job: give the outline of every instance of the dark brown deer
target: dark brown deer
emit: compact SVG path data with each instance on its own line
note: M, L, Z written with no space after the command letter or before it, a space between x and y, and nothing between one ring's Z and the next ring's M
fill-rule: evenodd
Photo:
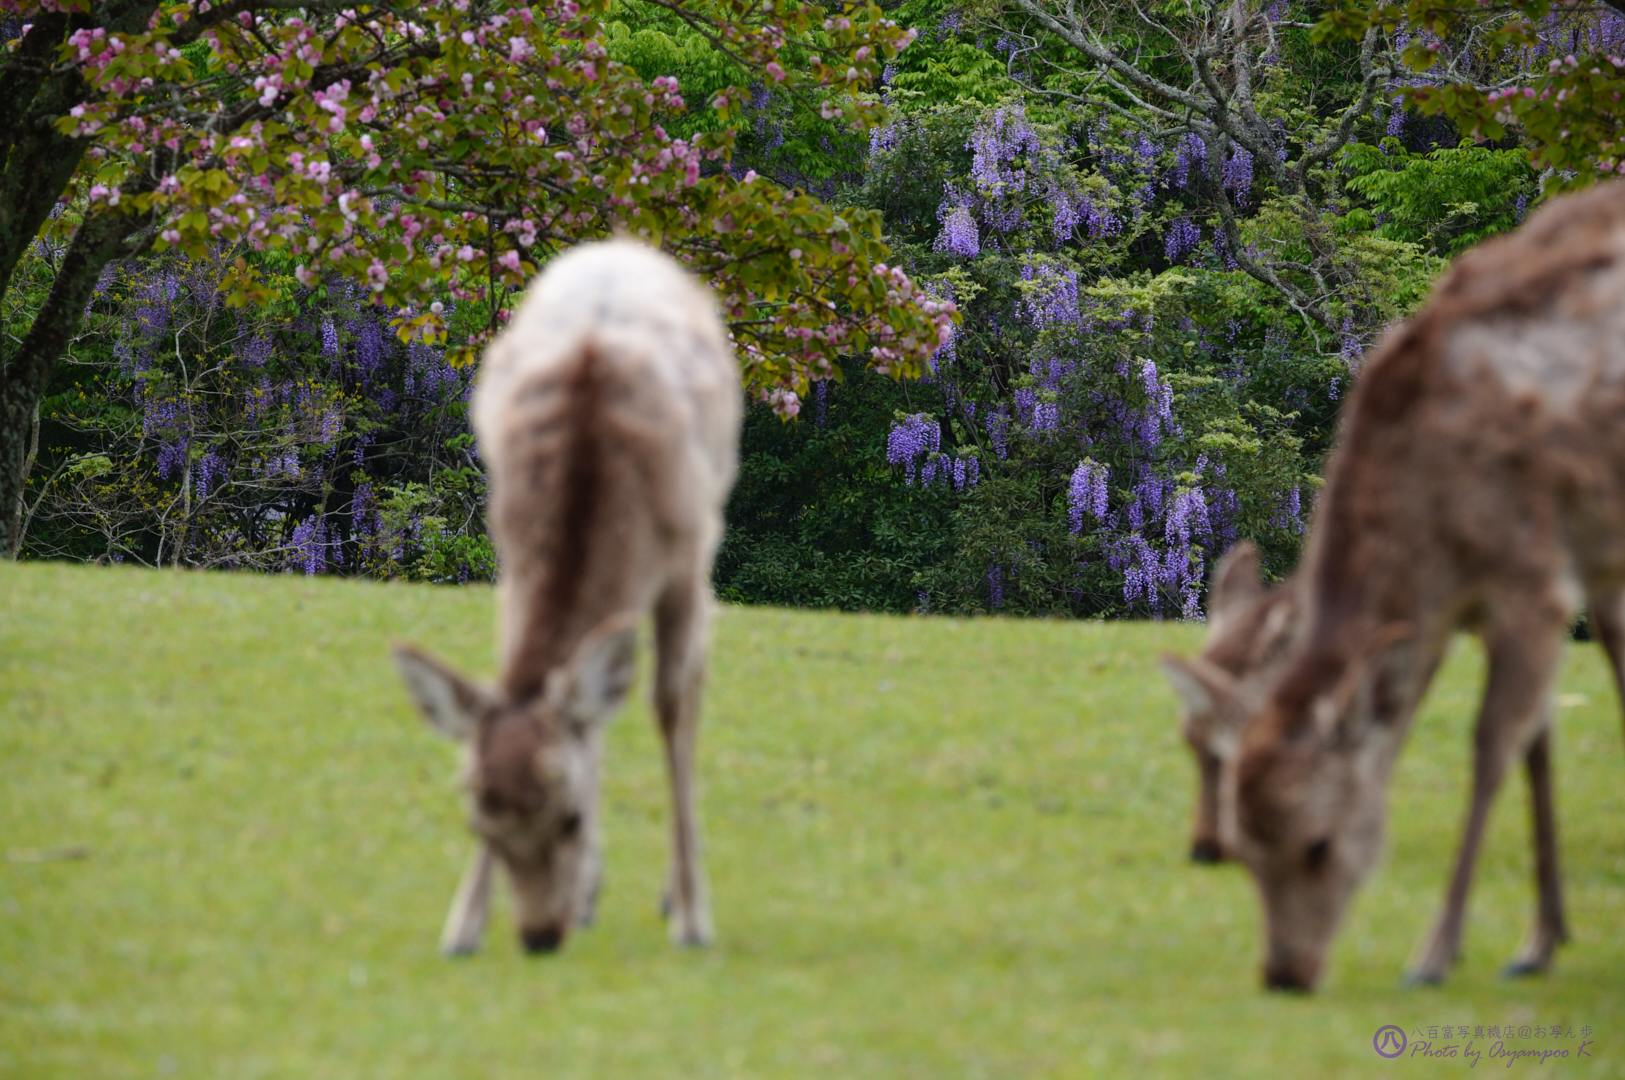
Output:
M1510 762L1523 755L1531 779L1540 896L1534 932L1512 971L1544 971L1566 933L1558 872L1549 757L1550 691L1566 632L1584 597L1619 684L1625 667L1625 195L1625 184L1610 184L1551 203L1515 234L1489 242L1458 260L1421 313L1389 335L1373 354L1349 402L1299 573L1303 626L1288 660L1255 707L1245 703L1233 778L1234 849L1259 882L1267 923L1266 984L1276 988L1313 989L1322 974L1326 952L1351 895L1370 871L1382 845L1385 784L1415 710L1456 628L1475 630L1487 649L1488 679L1474 734L1473 794L1444 909L1411 970L1412 981L1439 982L1459 955L1469 884L1490 807Z
M1161 661L1183 706L1182 733L1196 760L1199 780L1189 857L1199 863L1219 863L1228 857L1222 844L1219 818L1222 763L1233 758L1245 712L1236 704L1257 695L1280 670L1300 625L1296 592L1290 582L1264 588L1259 551L1251 542L1241 541L1219 561L1210 584L1207 609L1209 632L1201 654L1193 658L1165 655Z
M502 864L512 885L521 941L530 952L557 949L573 926L591 921L601 871L597 797L604 726L631 686L635 625L644 614L654 614L654 707L664 741L673 802L672 857L666 896L673 940L685 944L706 944L712 932L700 855L694 777L697 727L712 600L708 576L722 532L722 508L736 472L742 394L732 352L710 295L668 258L638 244L616 242L581 247L554 261L529 291L510 326L487 352L473 399L473 422L489 477L489 520L499 562L501 678L495 688L480 687L412 648L397 648L396 661L413 696L434 727L465 744L471 825L480 845L446 921L441 950L453 955L477 948L486 917L493 864Z

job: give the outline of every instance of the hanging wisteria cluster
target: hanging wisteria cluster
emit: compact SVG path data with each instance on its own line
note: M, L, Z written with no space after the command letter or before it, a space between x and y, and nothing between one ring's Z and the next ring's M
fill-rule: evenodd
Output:
M904 465L906 485L913 486L917 476L923 487L930 487L935 482L958 491L974 487L980 482L981 464L975 456L953 456L940 451L941 430L939 421L924 413L901 417L893 425L887 439L887 459L889 463Z
M1234 266L1221 235L1186 208L1207 169L1241 209L1254 198L1255 161L1243 147L1215 151L1193 132L1171 138L1085 126L1075 137L1036 126L1018 105L990 110L971 130L969 174L943 184L933 252L963 264L993 252L1015 266L1015 302L1008 318L989 316L982 341L1019 341L1024 354L1004 387L990 397L972 369L962 369L952 349L939 350L926 383L942 395L942 411L899 414L887 434L886 459L923 498L965 498L986 469L1009 476L1071 450L1055 505L1080 575L1114 572L1124 609L1198 619L1205 574L1215 557L1236 540L1242 503L1225 464L1195 447L1183 419L1176 376L1159 362L1156 303L1110 301L1070 256L1072 247L1151 233L1170 265ZM1013 588L1057 555L1036 538L982 549L984 602L991 611L1007 605ZM1228 330L1213 335L1185 318L1161 332L1191 356L1230 353L1249 331L1232 320ZM1301 533L1303 510L1296 483L1271 497L1267 527L1291 537ZM876 138L871 152L884 156L902 145L899 128Z
M1108 485L1110 470L1106 467L1086 458L1075 469L1070 479L1068 490L1068 513L1071 533L1078 534L1083 530L1085 513L1093 517L1096 523L1103 524L1107 521L1108 507Z
M107 340L112 361L76 360L109 408L63 408L53 419L83 450L59 462L31 498L24 549L30 555L71 555L158 564L284 570L307 574L355 572L452 580L490 576L494 569L481 518L483 484L467 431L466 404L473 372L452 367L439 349L417 342L403 347L365 291L337 280L309 294L300 309L282 318L234 312L224 306L221 284L230 262L173 257L108 273L92 303L92 340ZM120 423L121 408L139 422Z

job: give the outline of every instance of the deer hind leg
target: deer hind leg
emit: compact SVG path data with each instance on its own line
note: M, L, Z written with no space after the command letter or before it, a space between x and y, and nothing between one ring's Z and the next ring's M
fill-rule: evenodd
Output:
M1616 687L1623 705L1625 702L1625 592L1613 592L1591 597L1590 618L1597 637L1610 663Z
M1558 861L1558 849L1550 753L1551 727L1548 721L1530 743L1524 759L1529 782L1537 893L1536 919L1528 943L1503 970L1507 976L1521 976L1540 973L1549 969L1556 947L1568 940Z
M685 945L709 944L713 933L701 855L696 803L695 765L700 701L704 677L710 597L701 577L694 578L690 583L674 586L658 601L655 613L656 665L654 695L657 718L664 742L673 804L672 857L663 907L669 919L672 941Z
M1475 730L1472 796L1462 840L1443 909L1406 979L1411 984L1439 984L1459 956L1471 879L1491 807L1510 763L1544 727L1549 690L1560 656L1563 620L1538 618L1541 605L1528 603L1513 606L1522 617L1521 626L1498 626L1485 635L1490 668L1485 693Z
M493 855L488 845L482 842L478 846L474 858L463 876L444 924L439 950L446 956L468 955L478 950L489 913Z
M1503 971L1513 977L1540 973L1549 969L1556 946L1569 940L1560 878L1550 751L1550 724L1531 743L1524 759L1530 787L1537 893L1537 917L1528 942ZM1593 594L1589 603L1591 624L1610 664L1621 700L1625 702L1625 592Z

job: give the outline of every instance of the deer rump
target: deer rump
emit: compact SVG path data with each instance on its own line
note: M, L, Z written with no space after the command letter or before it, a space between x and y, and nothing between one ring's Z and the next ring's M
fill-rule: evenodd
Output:
M447 921L441 948L450 954L472 951L483 931L492 866L503 865L513 886L522 943L534 952L558 948L572 927L591 921L600 871L597 795L603 726L631 687L634 624L653 613L655 646L654 696L673 792L673 856L666 897L675 940L698 945L711 937L694 806L694 748L711 604L709 574L722 533L722 508L735 475L741 404L737 367L711 297L670 259L638 244L615 242L578 248L556 260L532 287L508 329L487 352L472 403L474 425L488 476L489 525L498 558L500 676L496 688L483 689L415 650L400 648L396 655L409 689L433 725L466 745L471 825L481 844Z

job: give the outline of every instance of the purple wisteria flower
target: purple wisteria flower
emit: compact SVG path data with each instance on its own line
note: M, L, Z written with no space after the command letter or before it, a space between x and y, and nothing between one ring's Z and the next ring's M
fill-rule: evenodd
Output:
M326 572L328 560L327 529L321 517L314 514L294 528L289 544L291 565L301 568L308 577Z
M1232 191L1238 204L1246 204L1254 178L1254 159L1252 154L1244 148L1237 147L1221 167L1221 180L1224 187Z
M908 416L895 422L889 434L887 444L887 457L889 464L904 464L907 485L913 485L921 459L938 453L941 435L938 423L928 415L923 413Z
M161 399L148 396L143 404L143 437L153 437L177 432L186 428L189 412L181 403L171 399Z
M270 336L263 334L259 334L242 341L236 352L237 357L247 366L255 368L263 368L273 358L274 346Z
M1391 104L1389 115L1385 129L1385 135L1396 138L1402 137L1404 129L1404 113L1403 98L1396 97Z
M1030 426L1031 430L1035 433L1051 433L1058 429L1060 422L1060 407L1057 402L1041 399L1034 404Z
M937 212L943 227L934 244L934 250L965 258L977 255L980 250L978 227L971 209L972 196L955 192L951 185L945 184L945 196Z
M895 149L900 142L904 130L902 123L895 122L871 129L870 136L870 154L874 155Z
M1105 524L1107 515L1109 468L1086 458L1074 470L1069 483L1068 500L1070 530L1074 535L1082 532L1084 513L1092 514L1098 524Z
M1041 330L1064 325L1075 325L1081 322L1078 272L1047 263L1035 264L1027 263L1022 266L1022 280L1031 284L1023 291L1022 310L1035 329Z
M1174 396L1171 383L1160 376L1154 360L1143 357L1140 362L1140 384L1148 403L1130 429L1136 438L1150 448L1159 444L1164 433L1173 431L1175 426L1172 411Z
M1194 132L1188 132L1180 137L1175 146L1175 160L1172 172L1172 186L1182 189L1189 187L1193 173L1198 174L1206 167L1207 149L1205 141Z
M999 108L975 128L966 146L973 151L971 175L984 198L1000 198L1026 190L1027 171L1014 164L1025 156L1036 160L1046 154L1041 139L1028 122L1022 106Z
M407 396L420 395L432 401L444 401L455 395L465 395L471 384L465 385L463 375L444 360L442 350L415 341L408 348L408 362L403 381Z
M369 381L376 376L385 362L387 345L384 336L384 329L376 317L352 321L351 331L355 341L355 357L364 379Z
M290 448L281 452L274 452L265 458L251 463L250 470L254 476L272 479L280 476L289 479L299 479L302 470L297 449Z
M1285 494L1280 505L1271 518L1271 524L1285 531L1301 534L1305 527L1302 512L1300 487L1294 485Z
M1340 356L1345 366L1352 372L1357 372L1360 368L1364 347L1357 335L1353 331L1351 320L1345 319L1342 326L1340 349Z
M996 455L1002 460L1007 459L1007 437L1009 417L1002 405L998 410L989 412L985 417L984 425Z
M221 481L227 478L229 471L224 460L211 448L205 455L196 462L193 468L193 475L196 497L200 500L210 494Z
M1201 240L1201 228L1186 218L1180 218L1171 223L1165 235L1165 255L1170 262L1177 263L1190 253L1199 247Z
M183 466L187 456L187 446L180 442L166 442L161 445L158 452L156 464L161 478L168 479L179 469Z

